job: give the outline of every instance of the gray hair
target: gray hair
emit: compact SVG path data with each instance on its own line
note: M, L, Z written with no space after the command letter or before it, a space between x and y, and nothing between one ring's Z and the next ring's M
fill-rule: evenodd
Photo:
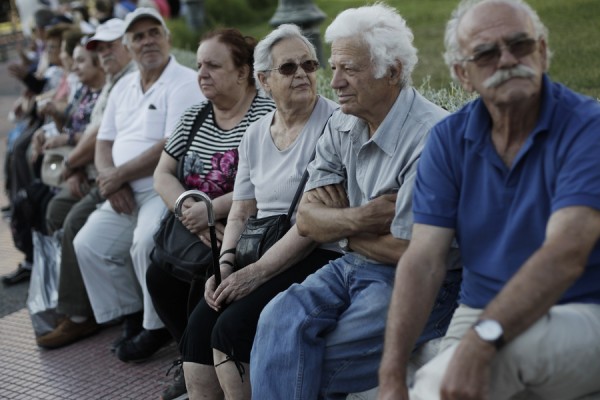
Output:
M402 65L402 74L401 85L405 86L411 83L413 70L418 61L417 50L413 44L414 35L404 20L394 8L380 3L372 5L348 9L340 13L328 27L325 34L325 39L328 44L338 39L354 37L359 37L370 49L370 59L374 66L374 77L378 79L384 76L388 67L395 65L399 60Z
M254 52L254 74L255 82L264 90L260 81L258 78L258 73L267 71L273 67L272 49L280 40L295 38L299 39L304 42L308 49L312 58L317 60L316 50L314 46L302 33L299 27L294 24L283 24L271 32L256 45Z
M458 42L458 28L463 17L469 11L478 4L487 3L501 3L513 6L523 10L532 21L537 39L544 39L547 45L547 68L549 67L552 54L549 47L548 35L549 36L548 30L541 20L539 16L533 8L523 0L462 0L457 7L452 13L448 22L447 22L444 41L445 45L444 60L450 70L451 75L454 80L458 80L454 70L454 66L463 63L464 57Z

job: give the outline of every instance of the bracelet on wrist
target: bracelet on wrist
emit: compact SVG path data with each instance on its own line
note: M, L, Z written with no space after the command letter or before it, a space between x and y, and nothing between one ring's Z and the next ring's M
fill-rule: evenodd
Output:
M234 263L227 260L222 260L221 262L220 260L220 265L224 265L223 264L230 266L234 269L235 269L235 267Z
M220 260L224 255L229 254L235 254L236 252L236 248L232 248L222 251L219 257Z

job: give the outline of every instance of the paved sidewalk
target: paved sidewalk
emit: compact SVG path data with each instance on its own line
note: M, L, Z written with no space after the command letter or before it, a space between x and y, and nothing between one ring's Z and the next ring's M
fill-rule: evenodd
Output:
M24 283L5 288L0 282L0 399L15 400L94 400L98 399L129 400L157 399L165 385L172 381L172 376L164 376L177 354L175 345L171 344L160 351L148 362L141 364L127 364L120 361L109 351L110 344L120 333L120 327L116 326L105 329L96 335L64 348L53 350L44 350L37 347L28 312L25 306L28 284ZM6 71L6 63L0 63L0 207L8 204L4 191L3 165L6 148L6 135L12 125L7 119L8 112L21 89L20 84L13 81ZM14 248L7 219L0 219L0 276L14 270L24 256Z

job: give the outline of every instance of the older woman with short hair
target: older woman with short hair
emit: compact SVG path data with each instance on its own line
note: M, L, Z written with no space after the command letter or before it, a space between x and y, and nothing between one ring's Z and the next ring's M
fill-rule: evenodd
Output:
M282 25L259 43L255 50L255 77L262 87L273 99L277 108L249 127L239 147L239 168L234 187L233 202L224 234L220 262L222 283L217 287L213 276L207 282L204 297L192 313L180 345L190 399L250 399L249 370L250 353L260 312L273 297L294 283L300 282L329 260L338 257L332 246L321 246L309 239L300 236L295 225L256 262L241 269L233 267L235 255L227 250L234 249L249 217L256 214L260 217L286 213L328 118L337 105L333 102L316 95L316 72L318 68L314 46L303 36L295 25Z

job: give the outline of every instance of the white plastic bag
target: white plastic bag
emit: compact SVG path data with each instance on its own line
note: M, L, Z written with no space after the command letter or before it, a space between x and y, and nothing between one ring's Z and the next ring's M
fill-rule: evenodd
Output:
M56 308L58 299L58 287L61 252L61 242L62 230L56 232L51 236L44 235L37 231L33 230L32 232L34 251L34 260L27 301L27 305L32 323L33 329L36 336L41 336L53 330L57 325L59 320L62 316L56 312Z

